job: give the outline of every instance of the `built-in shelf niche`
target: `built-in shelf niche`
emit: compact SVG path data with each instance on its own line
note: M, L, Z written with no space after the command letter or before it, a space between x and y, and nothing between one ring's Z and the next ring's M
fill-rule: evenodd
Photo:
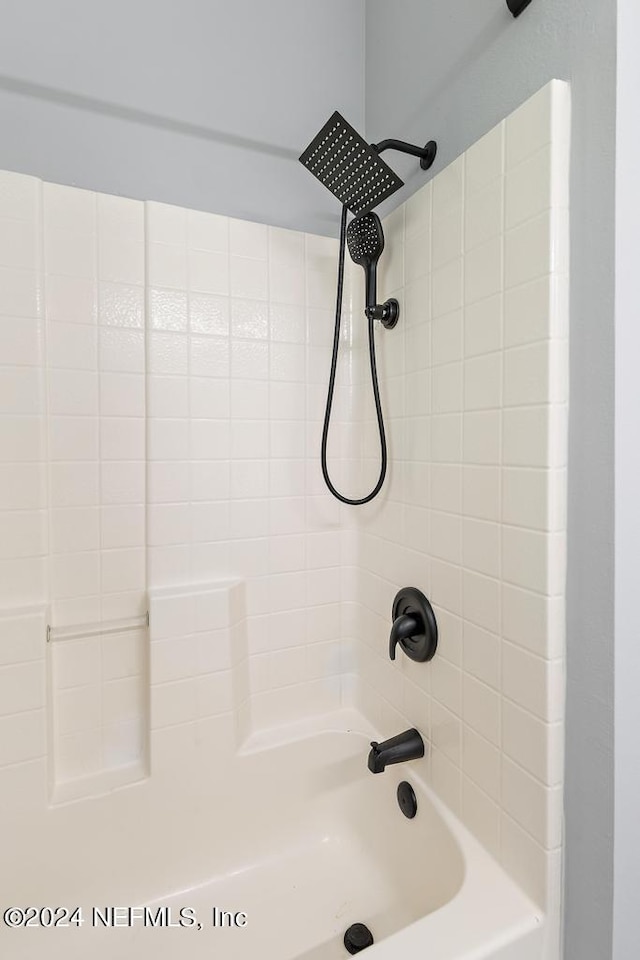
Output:
M92 627L82 634L82 628L57 636L52 629L47 645L50 703L50 794L52 802L57 803L103 793L145 777L148 772L149 708L148 629L142 617L138 625L111 630L105 623L103 633Z

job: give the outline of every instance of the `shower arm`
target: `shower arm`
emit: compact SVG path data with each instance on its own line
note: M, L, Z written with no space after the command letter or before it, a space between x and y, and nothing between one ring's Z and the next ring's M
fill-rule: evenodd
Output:
M437 151L437 143L433 140L428 142L424 147L420 147L401 140L393 139L386 139L377 143L371 144L372 149L379 154L386 150L391 149L420 158L420 165L423 170L428 170L432 165L435 159Z

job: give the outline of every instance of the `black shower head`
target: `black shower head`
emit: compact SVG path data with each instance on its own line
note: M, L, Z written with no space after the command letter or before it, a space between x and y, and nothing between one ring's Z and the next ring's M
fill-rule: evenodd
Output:
M343 117L336 111L301 155L299 159L336 198L357 216L368 212L403 186L403 182L380 157L375 149L367 143Z
M347 232L347 242L349 253L353 261L367 270L371 264L376 264L384 249L384 236L381 222L376 213L369 213L353 219L350 223Z

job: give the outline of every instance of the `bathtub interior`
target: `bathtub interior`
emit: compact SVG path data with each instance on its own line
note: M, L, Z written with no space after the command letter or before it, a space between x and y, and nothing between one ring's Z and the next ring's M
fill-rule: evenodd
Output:
M357 712L347 709L316 719L313 729L274 731L274 739L218 759L218 774L182 789L175 768L158 763L156 786L147 780L116 791L110 796L48 809L38 825L28 810L23 826L33 832L30 849L39 853L21 861L15 874L3 877L1 897L13 901L79 903L89 918L92 906L128 904L168 909L175 920L181 908L193 908L204 929L153 929L139 925L129 929L34 930L27 944L21 930L10 931L9 940L18 957L33 960L43 952L56 959L85 955L109 956L115 942L122 960L151 956L170 960L178 947L194 960L216 954L241 960L260 955L269 960L331 960L346 956L341 937L351 923L365 922L381 946L399 931L455 905L473 872L473 882L486 883L516 901L521 921L542 916L490 859L473 841L436 799L420 775L417 761L375 776L366 769L369 741L377 732ZM418 814L411 821L402 814L395 794L402 779L411 781L418 799ZM212 927L212 909L248 913L246 928ZM12 842L24 849L25 835L18 828ZM440 947L446 951L449 936L441 937ZM200 764L197 749L190 761Z

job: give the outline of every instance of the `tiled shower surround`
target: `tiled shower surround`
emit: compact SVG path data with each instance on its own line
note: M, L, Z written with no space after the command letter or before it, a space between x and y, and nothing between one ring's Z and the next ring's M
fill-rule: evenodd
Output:
M430 743L423 768L436 792L539 904L558 903L561 859L568 290L568 91L553 82L388 217L379 297L397 296L402 317L395 331L376 330L391 466L383 494L367 508L342 507L324 491L319 446L332 334L337 242L333 240L161 205L99 195L0 173L0 805L12 810L20 794L37 811L137 780L166 789L181 744L180 778L196 784L209 749L224 734L227 752L266 729L353 704L387 737L415 724ZM362 495L378 476L377 445L366 366L361 269L349 266L340 372L330 457L333 480L349 494ZM435 605L440 631L438 654L429 666L387 657L391 603L398 587L422 588ZM58 628L139 616L150 610L150 628L114 635L45 643L46 624Z
M539 903L551 883L559 890L562 834L567 406L568 396L568 90L558 82L544 89L386 219L387 256L382 268L380 300L394 295L404 307L402 329L377 331L383 371L383 394L389 421L391 470L384 498L362 508L355 520L357 543L354 573L356 588L346 604L350 635L356 638L356 702L387 736L410 725L430 731L430 780L436 791ZM389 613L395 592L403 585L424 586L436 610L441 635L437 655L428 668L402 657L392 665L387 656ZM377 434L372 409L360 410L366 467L351 489L369 489L377 474ZM356 321L354 335L360 381L366 382L363 329Z

